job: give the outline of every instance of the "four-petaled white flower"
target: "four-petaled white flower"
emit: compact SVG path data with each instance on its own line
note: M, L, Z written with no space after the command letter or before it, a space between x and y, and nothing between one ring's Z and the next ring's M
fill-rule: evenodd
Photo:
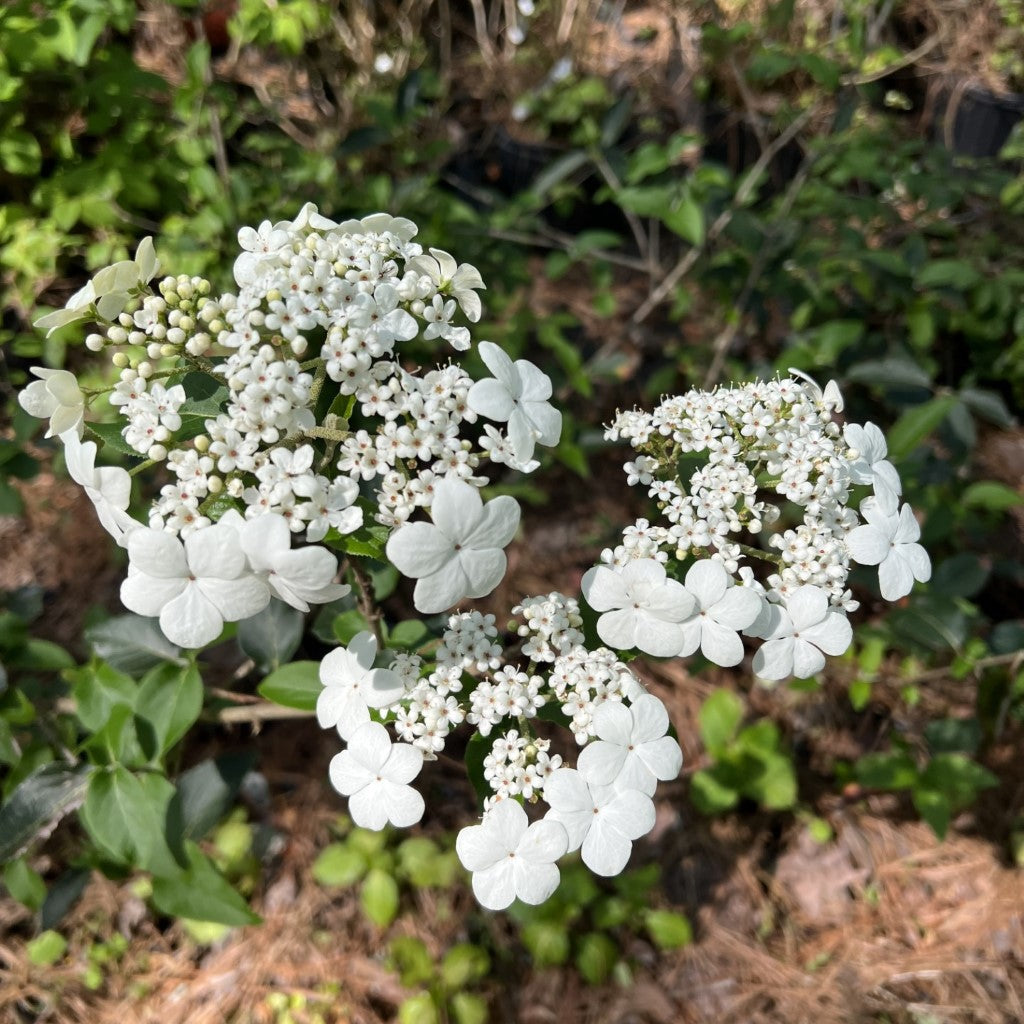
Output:
M618 570L599 565L587 571L582 580L582 591L587 602L595 611L604 612L597 621L597 630L600 637L609 646L622 650L636 648L650 655L664 657L676 655L684 644L685 635L681 625L694 611L695 599L680 582L666 578L665 566L653 559L635 559Z
M329 779L340 794L349 798L349 811L357 825L379 832L388 822L396 827L408 827L419 821L424 811L424 798L408 784L418 775L423 763L423 754L420 749L406 743L392 744L386 728L379 723L366 721L348 738L348 747L333 758L329 767Z
M592 726L597 737L586 746L578 758L578 771L591 785L611 785L617 789L636 789L652 797L658 780L667 781L677 777L682 765L682 753L678 742L668 735L669 719L663 703L652 694L645 694L629 705L615 701L606 701L595 709Z
M473 891L481 905L492 910L503 910L517 898L528 904L541 904L553 893L559 883L560 873L555 861L568 850L568 835L563 825L549 818L530 824L525 810L514 799L502 799L492 806L480 824L463 828L457 837L456 850L463 865L472 873Z
M812 585L806 585L796 589L787 600L786 607L770 604L771 616L762 633L766 641L753 657L753 670L757 676L766 680L780 680L792 675L805 679L821 671L825 664L825 654L836 656L846 651L852 640L852 627L844 613L830 609L826 591Z
M445 477L435 485L431 512L433 523L416 522L405 524L393 532L386 546L387 557L402 574L417 580L413 601L418 611L429 614L449 609L464 598L482 597L491 592L504 576L507 560L503 549L513 538L519 523L520 508L511 496L500 496L484 505L477 489L456 477Z
M128 534L127 547L130 560L127 577L121 585L121 601L132 611L145 616L159 616L160 627L169 640L184 648L199 648L218 638L226 621L236 621L258 614L270 601L270 591L265 581L250 571L236 531L230 526L217 524L191 533L183 542L167 532L151 528L139 528Z
M895 496L902 494L902 486L897 470L887 459L887 444L884 434L875 424L868 422L862 426L854 423L847 424L844 429L844 438L852 450L856 452L856 459L850 463L850 474L853 482L872 485L877 493L880 489L885 488Z
M140 523L127 513L131 497L131 478L127 471L120 467L95 467L97 447L94 442L82 442L73 430L61 436L65 443L65 459L69 475L83 488L95 507L101 526L122 546L126 546L126 537L132 531L142 528Z
M329 652L322 660L319 673L323 688L318 697L316 712L319 724L325 728L335 725L343 738L348 738L369 719L368 708L382 709L391 706L406 692L402 678L390 669L373 668L377 650L377 639L370 633L365 631L356 635L346 648L337 648Z
M470 264L459 264L449 253L439 249L429 248L430 255L420 255L408 260L407 269L429 276L441 292L454 298L471 323L479 321L482 311L481 301L475 290L486 288L478 270Z
M545 783L544 796L551 808L545 817L563 824L569 838L569 851L580 849L584 863L599 875L612 876L621 872L629 859L633 841L648 833L655 824L654 804L648 795L639 790L592 785L576 769L562 768L554 772Z
M41 367L31 367L30 372L40 379L29 384L18 396L19 403L24 410L34 417L50 420L46 436L61 435L73 430L79 438L84 434L84 398L76 378L70 371L50 369Z
M550 404L552 389L551 380L531 362L521 359L513 362L499 346L489 342L481 342L478 347L483 361L495 376L477 381L468 392L467 403L472 410L495 421L508 423L508 434L517 460L526 464L532 457L536 442L548 446L557 445L561 432L561 413Z
M310 604L322 604L342 598L350 592L351 586L333 583L337 570L337 558L324 547L312 545L291 550L291 530L285 517L271 512L245 521L236 510L231 510L220 519L221 524L227 520L239 531L242 547L254 572L263 575L275 596L300 611L308 611Z
M683 644L677 652L680 656L687 656L700 649L706 659L726 668L740 663L744 648L738 633L752 624L762 610L763 597L751 588L732 585L732 579L718 560L705 559L697 562L688 570L684 585L697 601L697 611L680 625L684 635Z
M860 511L867 523L852 530L846 537L847 549L854 560L863 565L879 565L880 593L885 600L893 601L909 594L915 581L926 582L932 577L930 560L924 548L919 544L920 528L909 505L905 503L900 509L897 496L885 488L861 502Z

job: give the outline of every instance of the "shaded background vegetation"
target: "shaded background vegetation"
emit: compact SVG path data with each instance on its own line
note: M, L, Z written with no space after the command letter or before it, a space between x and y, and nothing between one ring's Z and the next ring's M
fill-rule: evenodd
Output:
M289 217L307 200L335 219L382 209L417 221L421 239L478 266L488 286L483 336L546 367L567 415L565 439L538 475L502 483L530 505L508 580L484 606L504 618L523 593L578 589L579 574L636 514L600 425L619 407L653 403L660 394L798 368L842 384L851 418L884 426L935 566L934 580L886 614L864 578L855 649L817 680L767 691L745 672L663 662L642 670L670 708L687 758L683 779L666 790L655 835L638 850L635 869L611 886L570 870L551 905L498 918L473 910L449 841L471 799L458 764L441 773L422 832L408 839L350 829L325 785L329 744L308 721L275 721L254 691L275 660L315 656L359 627L346 611L318 617L287 651L233 645L206 660L201 724L161 752L158 777L196 803L191 835L205 843L202 867L253 903L268 923L235 932L152 885L132 851L103 848L56 797L0 837L8 898L0 907L0 1013L12 1020L100 1020L117 1013L168 1020L710 1020L1021 1021L1024 954L1018 864L1024 856L1024 778L1018 765L1024 707L1021 399L1024 394L1024 133L1024 18L1012 0L813 0L635 3L280 0L166 4L92 0L13 0L0 11L0 270L2 274L0 490L0 757L6 813L53 765L93 759L112 706L130 697L162 681L117 603L117 556L62 476L54 447L12 399L35 363L97 375L74 328L44 340L29 323L152 233L165 266L226 285L238 226ZM382 569L376 583L396 621L412 609Z

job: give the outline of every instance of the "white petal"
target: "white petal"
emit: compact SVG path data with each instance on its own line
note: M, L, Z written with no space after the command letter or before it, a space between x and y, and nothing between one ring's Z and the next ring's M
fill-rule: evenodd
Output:
M548 403L524 402L521 406L535 429L538 442L546 446L554 446L558 444L562 430L562 416L561 412Z
M349 750L343 750L332 758L329 767L329 778L332 785L341 795L348 797L369 785L374 777L365 767L355 760Z
M847 534L845 539L847 548L852 559L863 565L877 565L885 559L891 549L889 538L875 525L864 525L854 529Z
M387 817L393 826L400 828L407 828L420 821L425 809L425 803L421 794L411 786L397 783L385 779L380 786L381 792L380 797L385 806Z
M501 859L507 857L508 851L496 845L488 829L483 825L473 825L461 829L456 840L456 852L461 862L466 869L472 872L484 871Z
M605 701L595 709L592 722L596 734L601 739L627 748L633 741L635 727L633 709L618 701ZM665 734L663 728L661 734Z
M477 549L486 548L504 548L514 537L519 525L521 512L520 507L514 498L506 494L495 498L484 505L476 525L465 537L463 542L464 546ZM477 494L475 488L466 488Z
M677 741L670 736L665 735L655 740L640 744L634 752L634 761L639 762L658 780L669 781L677 777L682 767L682 751ZM619 781L623 789L635 788L630 786L628 778Z
M729 578L724 568L718 561L703 559L694 564L688 571L685 578L686 589L694 595L702 609L707 609L722 599L726 592Z
M473 873L472 886L474 894L481 905L489 910L501 910L507 908L516 897L514 870L514 859L506 855L487 869Z
M482 341L478 347L481 356L485 364L499 382L503 384L513 398L518 398L521 393L521 382L519 373L509 356L499 346L487 341Z
M918 541L920 537L920 526L914 516L913 511L908 504L904 504L899 515L898 525L893 536L893 542L897 544L905 544Z
M168 603L181 594L188 581L179 577L163 579L140 572L131 573L121 582L120 595L122 603L130 610L144 616L156 617Z
M425 614L432 614L447 610L455 605L467 595L470 585L460 562L455 559L436 573L423 577L418 581L414 590L414 605L417 610Z
M899 548L893 548L879 566L879 580L881 596L886 600L893 601L909 594L913 588L914 576L911 566L901 553Z
M284 517L276 514L264 514L250 520L244 520L241 526L240 534L241 546L253 569L264 570L276 568L280 556L291 549L291 532L288 524ZM217 525L231 525L231 523L225 524L223 516Z
M724 596L709 609L709 614L716 622L738 631L750 626L756 619L760 613L763 601L761 595L755 591L741 586L733 586L727 590Z
M513 866L514 886L517 897L525 903L535 906L544 902L557 890L560 879L559 868L552 862L534 863L517 857L511 860ZM541 822L535 824L556 827L565 835L564 829L555 822Z
M793 673L794 641L792 637L783 637L765 642L754 655L752 666L754 674L762 679L774 681L786 678Z
M19 403L24 410L36 418L47 419L51 416L57 404L53 397L46 388L45 380L38 380L31 383L19 393Z
M234 579L200 578L194 583L214 606L226 621L238 621L251 617L264 609L270 601L270 590L264 579L251 574Z
M128 552L131 565L147 575L160 578L173 578L186 579L189 574L184 549L180 541L169 533L151 528L143 528L132 533L128 545Z
M638 614L633 608L622 608L607 612L598 618L596 627L600 639L610 647L621 650L627 650L637 646Z
M626 584L622 575L604 566L596 566L586 571L582 579L581 586L583 594L589 606L600 613L625 606L630 601Z
M404 576L416 579L438 572L454 556L454 546L450 538L432 524L417 522L404 524L392 533L386 545L386 556Z
M354 732L349 742L349 750L353 757L370 772L376 775L384 775L383 768L392 751L392 743L386 728L380 723L370 721Z
M388 810L386 802L382 799L381 784L375 781L349 797L349 811L354 822L361 827L376 831L382 830L388 824Z
M477 489L455 477L446 477L436 483L434 497L430 512L435 525L447 538L456 543L464 543L481 519L482 499Z
M798 632L822 621L828 611L828 598L826 594L821 588L810 585L798 587L787 600L786 607L793 624L793 628Z
M793 673L797 678L804 679L809 678L822 670L825 664L825 656L816 646L801 637L795 637L793 641Z
M627 747L616 743L592 739L580 753L577 759L577 768L587 781L596 785L613 785L621 773L626 760ZM606 702L600 707L605 707L618 702Z
M354 636L347 646L347 652L353 657L360 668L368 671L373 665L377 651L377 638L373 633L364 630Z
M560 823L550 820L540 820L529 825L516 849L517 856L534 867L553 862L565 854L568 846L568 836L564 828Z
M900 554L907 562L916 580L920 582L927 582L931 577L931 566L930 559L925 549L920 544L905 544L900 547Z
M395 672L385 669L375 669L369 672L361 686L361 690L368 706L376 709L390 707L405 693L405 686L401 679Z
M722 667L729 667L739 664L743 657L743 645L736 631L707 618L703 620L700 645L702 654L710 661Z
M515 402L505 385L493 378L486 378L473 384L468 393L466 401L470 408L479 414L498 422L506 422L516 407Z
M547 403L553 394L552 383L549 377L533 363L527 360L520 359L516 361L514 365L521 384L521 388L518 396L522 402L537 403Z
M517 407L509 417L507 433L516 457L521 462L526 463L532 459L535 448L535 439L533 427L522 408Z
M246 561L237 532L228 526L213 525L192 533L186 538L184 544L190 572L197 577L215 577L227 580L237 579L246 569Z
M518 849L529 824L528 818L524 809L516 800L506 799L498 802L487 812L485 823L491 843L504 853L512 853Z
M164 607L159 618L161 629L165 636L180 647L194 649L202 647L218 638L223 628L224 619L195 583L189 583L181 593Z
M845 614L841 612L828 612L822 622L804 628L800 632L800 638L813 644L826 654L836 656L843 654L848 648L852 640L852 628Z
M587 834L582 844L581 855L584 862L595 874L606 877L618 875L625 868L632 851L632 843L616 829L604 826L596 821Z
M392 745L384 770L386 777L395 784L407 784L417 777L422 768L424 759L423 753L420 749L409 744L400 742Z
M632 840L637 839L651 831L655 823L655 807L649 796L634 790L622 790L601 807L599 818L605 823L612 826L623 835Z
M669 727L668 713L662 701L652 694L646 694L631 702L630 710L633 723L629 739L632 743L647 743L666 735ZM611 704L607 702L599 706L598 711Z

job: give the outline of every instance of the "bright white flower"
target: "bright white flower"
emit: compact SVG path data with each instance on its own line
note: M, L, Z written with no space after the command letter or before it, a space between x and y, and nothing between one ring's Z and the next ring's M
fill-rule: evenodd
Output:
M20 406L33 417L51 420L45 437L60 435L73 430L80 438L84 432L84 397L79 387L77 379L70 371L31 367L30 372L40 379L29 384L18 396Z
M771 619L764 633L766 641L753 658L753 670L757 676L766 680L780 680L792 675L805 679L821 671L825 664L825 654L836 656L845 652L852 641L852 628L845 614L830 609L827 594L819 587L806 585L796 589L788 599L785 607L770 605Z
M126 546L126 537L132 531L141 528L141 524L127 513L131 497L131 478L127 471L120 467L95 467L97 447L94 442L82 442L74 430L61 436L65 443L65 459L69 475L83 488L95 507L101 525L116 541L120 546Z
M761 612L763 597L752 589L732 585L732 580L720 562L706 558L692 565L685 578L685 587L697 601L697 612L681 624L684 635L683 644L677 653L681 656L690 655L700 648L703 656L717 665L728 667L739 664L743 656L743 645L738 633L752 624Z
M474 289L486 289L481 277L476 268L468 264L459 265L451 255L441 249L429 248L430 255L420 255L408 261L407 269L428 275L441 292L451 295L471 322L478 322L482 313L481 300Z
M852 559L863 565L878 565L880 589L883 598L892 601L909 594L915 581L926 582L932 577L930 560L924 548L919 544L920 528L909 505L905 503L900 509L897 496L883 488L873 497L867 498L861 503L860 511L867 523L852 530L846 537L846 544Z
M570 851L580 848L584 863L599 875L612 876L621 872L628 861L632 848L632 842L649 832L655 824L655 809L651 798L639 790L590 785L581 773L573 769L563 768L553 773L546 782L544 795L551 808L545 818L562 823L568 834Z
M233 509L219 520L228 520L239 531L242 547L254 572L263 574L274 595L298 610L307 612L310 604L322 604L339 599L351 592L351 586L333 583L337 570L337 558L322 546L308 546L291 550L291 528L283 516L271 513L245 520Z
M500 347L490 342L480 342L479 350L484 362L495 376L478 381L471 388L467 399L470 409L497 422L508 422L508 435L517 459L525 463L531 460L536 442L546 446L557 445L561 432L561 413L549 403L552 392L551 380L528 360L512 360Z
M857 452L857 458L849 466L851 478L855 483L870 484L878 491L882 487L886 488L894 495L901 495L902 487L897 470L887 459L887 445L884 433L874 424L869 422L862 426L858 424L847 424L844 429L844 437L849 447Z
M623 703L607 701L596 708L593 717L593 728L598 738L587 745L578 758L578 771L591 785L611 785L618 789L635 789L652 796L658 780L666 781L676 778L682 766L682 753L678 742L668 735L669 719L663 703L651 693L637 699L629 707Z
M68 324L84 319L88 316L90 306L96 301L96 295L92 280L70 297L64 308L56 310L34 321L34 326L47 331L47 338L56 330Z
M491 592L504 576L507 560L503 549L513 538L519 523L520 508L511 496L500 496L484 505L477 489L457 478L445 477L435 484L431 512L433 523L416 522L403 525L392 533L386 547L387 557L402 574L418 581L414 591L414 604L418 611L429 614L448 609L466 597L481 597Z
M160 529L146 528L135 529L128 535L127 546L130 561L127 576L121 587L121 601L132 611L145 616L159 616L160 627L169 640L184 648L199 648L215 640L220 634L225 621L237 621L258 614L269 602L270 592L266 583L250 571L235 529L217 524L191 533L182 541Z
M503 910L517 898L528 904L541 904L553 893L559 883L560 875L556 862L568 849L568 836L564 827L554 820L546 819L530 824L522 805L507 797L495 803L483 818L482 823L461 829L456 841L456 851L463 865L472 873L473 891L481 905L490 910Z
M388 822L396 827L408 827L419 821L424 811L424 798L408 784L418 775L423 763L423 752L406 743L393 744L384 725L368 721L361 725L348 739L348 747L333 758L329 767L330 782L339 793L349 798L349 811L357 825L379 832Z
M597 630L600 638L611 647L623 650L635 648L654 656L669 657L678 653L686 637L680 624L694 612L695 599L679 581L667 579L664 566L653 559L635 559L618 570L600 566L591 568L583 577L582 590L587 602L595 611L604 612L597 621Z
M322 728L336 726L343 738L348 738L365 722L369 721L368 708L388 708L404 695L405 688L400 676L391 670L372 668L377 652L377 639L370 633L365 631L356 635L346 648L337 648L329 652L320 663L320 679L324 687L317 698L317 718Z

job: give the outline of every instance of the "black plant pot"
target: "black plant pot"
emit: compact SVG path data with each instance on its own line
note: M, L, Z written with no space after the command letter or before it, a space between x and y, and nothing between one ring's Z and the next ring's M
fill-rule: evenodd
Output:
M1024 93L997 94L983 87L969 86L954 94L949 101L941 128L941 134L947 146L957 153L975 157L993 157L998 155L1016 124L1024 117Z

